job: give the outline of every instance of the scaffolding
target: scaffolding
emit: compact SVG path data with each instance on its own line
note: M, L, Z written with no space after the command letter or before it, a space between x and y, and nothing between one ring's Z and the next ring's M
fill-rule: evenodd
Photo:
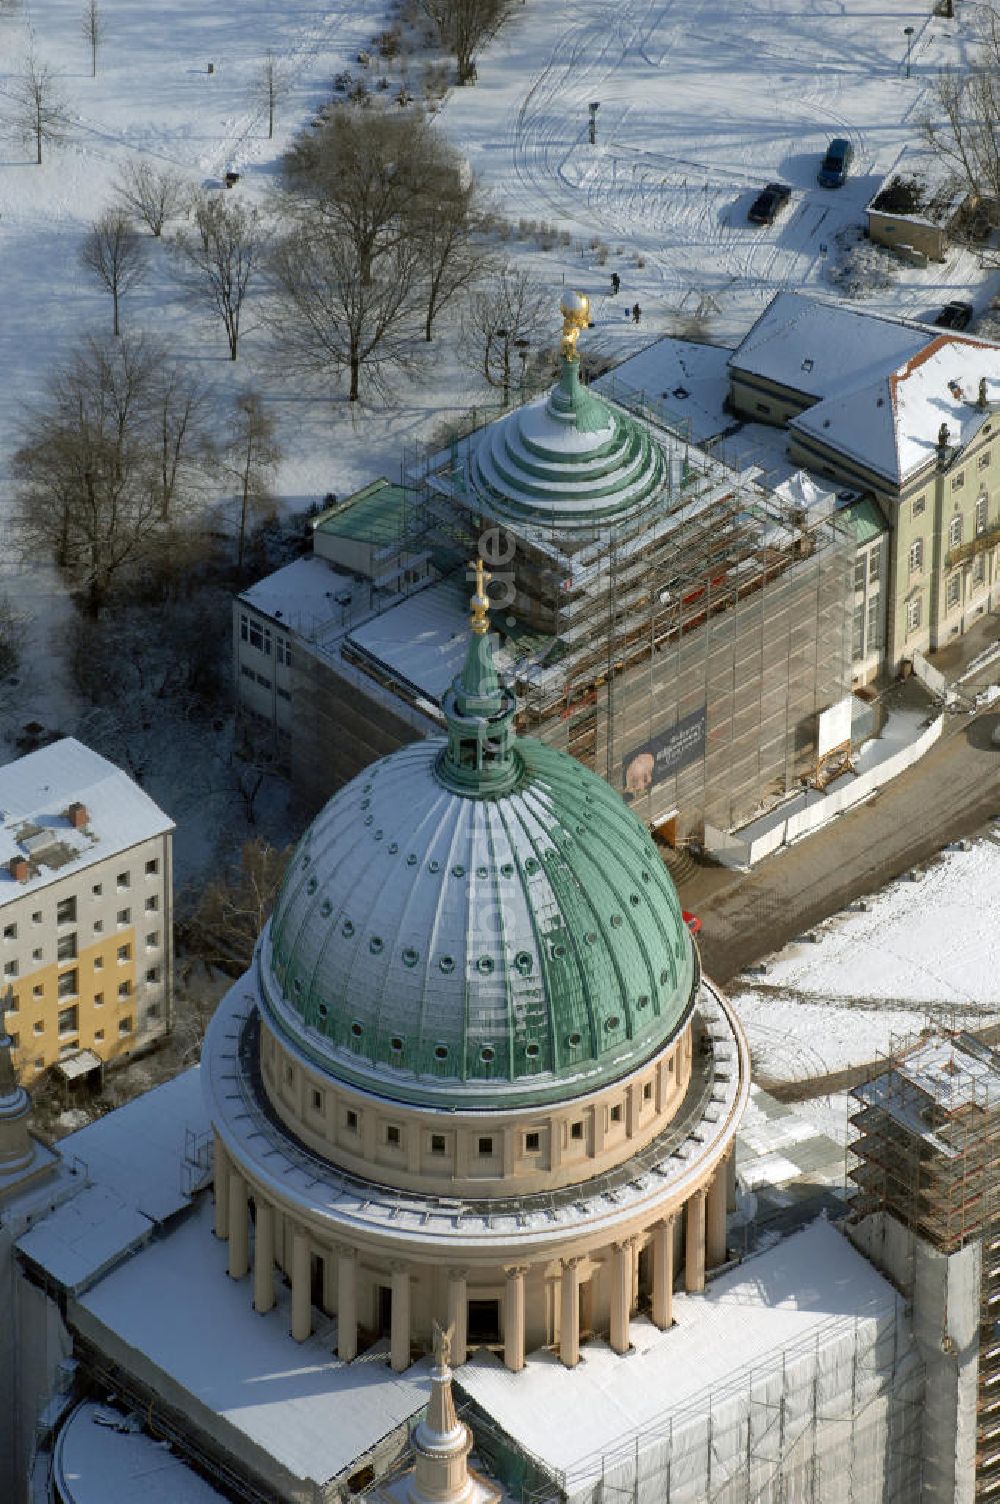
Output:
M464 570L489 529L499 529L511 558L512 600L494 613L520 707L519 728L566 752L604 776L652 826L668 811L682 812L680 837L703 838L705 822L728 829L794 789L815 763L817 713L851 693L850 626L855 541L835 517L810 517L771 491L754 467L738 471L690 443L688 427L659 400L619 382L605 385L601 395L652 429L664 458L664 484L655 504L613 525L560 531L555 523L514 521L494 510L473 483L473 455L482 427L456 432L444 446L408 452L403 461L404 482L413 498L410 533L398 546L433 558L442 572ZM703 733L693 755L647 790L629 787L625 771L633 757L669 738L671 729L700 717Z
M876 1079L854 1088L851 1120L858 1136L851 1146L856 1159L850 1174L859 1189L852 1208L856 1217L884 1211L942 1254L953 1254L973 1243L981 1244L977 1410L976 1499L1000 1499L1000 1120L1000 1053L964 1031L953 1031L913 1043L893 1053Z

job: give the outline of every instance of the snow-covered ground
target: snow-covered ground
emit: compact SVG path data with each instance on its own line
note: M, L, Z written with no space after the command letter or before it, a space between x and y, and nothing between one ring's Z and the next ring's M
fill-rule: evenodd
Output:
M742 980L733 1000L748 1032L757 1076L768 1081L797 1081L873 1061L926 1026L978 1028L1000 1020L1000 834L979 839L969 850L947 850L915 882L903 878L865 900L866 910L842 911L809 933L817 938L793 943L766 961L761 976Z

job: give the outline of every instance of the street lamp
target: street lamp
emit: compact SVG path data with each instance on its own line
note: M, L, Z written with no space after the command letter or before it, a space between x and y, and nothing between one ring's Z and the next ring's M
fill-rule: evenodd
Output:
M526 373L526 367L530 344L529 338L524 337L519 337L514 340L514 345L520 361L520 387L523 391Z
M915 29L911 24L903 28L907 44L905 72L906 79L911 77L911 59L912 39Z

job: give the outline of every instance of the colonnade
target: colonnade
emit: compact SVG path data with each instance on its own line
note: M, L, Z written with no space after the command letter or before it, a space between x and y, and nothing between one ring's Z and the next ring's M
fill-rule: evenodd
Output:
M638 1258L644 1240L649 1248L649 1288L653 1324L667 1330L673 1323L675 1223L683 1215L684 1288L690 1293L704 1290L706 1271L725 1261L729 1166L724 1159L708 1184L690 1195L681 1213L670 1213L647 1230L648 1238L637 1235L616 1242L596 1255L609 1269L609 1344L615 1352L626 1353L630 1345L630 1322L638 1296ZM228 1241L228 1273L234 1279L243 1279L250 1271L248 1182L217 1141L215 1167L215 1233ZM338 1244L324 1259L324 1294L336 1290L337 1356L349 1362L358 1354L358 1257L355 1248ZM561 1260L558 1296L558 1354L565 1366L575 1367L580 1355L581 1275L591 1262L575 1256ZM253 1306L261 1315L273 1309L277 1219L275 1208L260 1197L254 1198ZM524 1367L526 1346L526 1263L503 1266L503 1355L506 1368L516 1372ZM298 1342L308 1339L312 1329L312 1241L305 1227L293 1226L290 1240L291 1334ZM411 1362L412 1270L406 1262L391 1262L390 1364L399 1373ZM466 1362L468 1351L468 1268L454 1267L447 1270L447 1324L453 1327L451 1350L454 1367Z

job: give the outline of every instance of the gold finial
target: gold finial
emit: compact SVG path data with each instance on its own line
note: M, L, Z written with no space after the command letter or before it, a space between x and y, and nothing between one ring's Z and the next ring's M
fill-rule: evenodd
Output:
M569 291L563 295L560 304L560 310L563 316L563 330L561 344L562 355L565 359L575 361L579 359L576 347L581 330L588 327L590 310L589 297L574 291Z
M475 564L476 590L471 600L472 612L470 619L472 631L478 635L486 635L489 630L489 599L486 593L486 586L492 577L486 572L482 559L478 557Z

